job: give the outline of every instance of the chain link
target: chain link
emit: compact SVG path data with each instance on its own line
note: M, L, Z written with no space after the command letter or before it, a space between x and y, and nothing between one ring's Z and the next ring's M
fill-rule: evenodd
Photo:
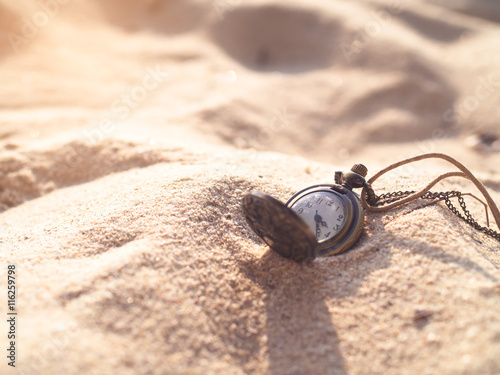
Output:
M473 218L466 206L466 204L461 192L457 191L449 191L447 192L428 192L421 196L422 199L443 200L451 212L474 228L499 241L500 241L500 234L490 228L482 226ZM415 191L397 191L378 195L369 196L369 203L373 206L381 206L396 202L409 196L415 193ZM450 199L456 197L458 200L462 213L454 206Z

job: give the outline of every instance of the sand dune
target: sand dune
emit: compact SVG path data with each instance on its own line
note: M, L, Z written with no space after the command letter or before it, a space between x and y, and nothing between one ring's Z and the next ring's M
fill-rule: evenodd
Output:
M7 280L7 264L17 264L18 305L16 370L2 362L2 374L379 374L496 374L500 372L499 243L466 225L441 204L424 207L414 204L383 214L366 213L364 233L356 247L341 255L298 265L270 251L247 225L239 206L244 195L255 188L284 201L305 186L333 181L334 171L364 162L371 175L390 163L424 152L445 152L468 166L485 184L496 202L500 202L500 106L500 7L491 1L416 1L408 3L281 0L62 1L0 1L0 278ZM441 162L426 162L397 171L375 183L376 192L417 189L451 167ZM475 192L472 184L456 179L438 185L436 189ZM467 205L482 224L486 221L481 203L467 199Z

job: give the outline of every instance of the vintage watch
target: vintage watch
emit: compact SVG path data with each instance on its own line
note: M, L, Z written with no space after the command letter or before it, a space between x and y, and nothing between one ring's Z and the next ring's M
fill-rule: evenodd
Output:
M335 184L324 184L310 186L300 191L290 198L286 204L262 192L254 191L244 197L242 204L244 216L252 230L274 250L283 256L298 262L309 261L319 256L325 256L342 253L352 247L357 241L362 233L364 222L364 210L359 197L352 189L366 186L365 177L368 169L362 164L355 164L350 172L335 172Z

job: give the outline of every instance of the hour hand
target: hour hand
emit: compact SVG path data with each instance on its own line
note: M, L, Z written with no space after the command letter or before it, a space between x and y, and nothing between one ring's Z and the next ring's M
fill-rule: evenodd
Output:
M316 223L317 230L318 232L319 224L324 227L328 227L327 223L324 221L323 221L321 216L319 215L317 209L315 214L314 219Z

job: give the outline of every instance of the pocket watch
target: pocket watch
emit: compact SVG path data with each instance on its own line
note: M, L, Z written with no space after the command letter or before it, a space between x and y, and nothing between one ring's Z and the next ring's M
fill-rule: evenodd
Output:
M462 164L450 156L440 153L430 153L415 156L392 164L378 172L366 182L367 168L361 164L354 165L349 172L335 172L335 184L314 185L298 192L285 204L262 192L253 192L245 196L242 203L244 215L250 227L260 237L276 252L297 262L308 261L320 256L339 254L351 248L358 240L362 232L364 221L364 212L382 212L395 209L420 199L431 201L421 207L443 201L452 213L475 229L500 242L500 233L489 227L488 207L493 215L498 228L500 229L500 211L483 184ZM418 191L395 191L377 195L371 186L378 178L390 171L404 165L425 159L442 159L454 165L461 172L449 172L440 175ZM470 180L482 194L487 203L469 193L462 193L458 191L430 192L431 188L442 180L451 177L461 177ZM485 205L486 226L479 224L468 210L464 198L467 194ZM453 205L451 198L457 198L461 211ZM355 188L363 188L360 196L351 190Z
M335 184L323 184L310 186L298 192L290 198L286 204L262 192L254 191L245 196L242 203L244 215L251 229L275 251L281 255L297 262L308 261L312 260L319 256L327 256L341 253L352 247L357 241L361 235L364 223L364 210L359 197L352 189L366 186L365 177L368 169L362 164L356 164L347 172L336 171L335 176Z

